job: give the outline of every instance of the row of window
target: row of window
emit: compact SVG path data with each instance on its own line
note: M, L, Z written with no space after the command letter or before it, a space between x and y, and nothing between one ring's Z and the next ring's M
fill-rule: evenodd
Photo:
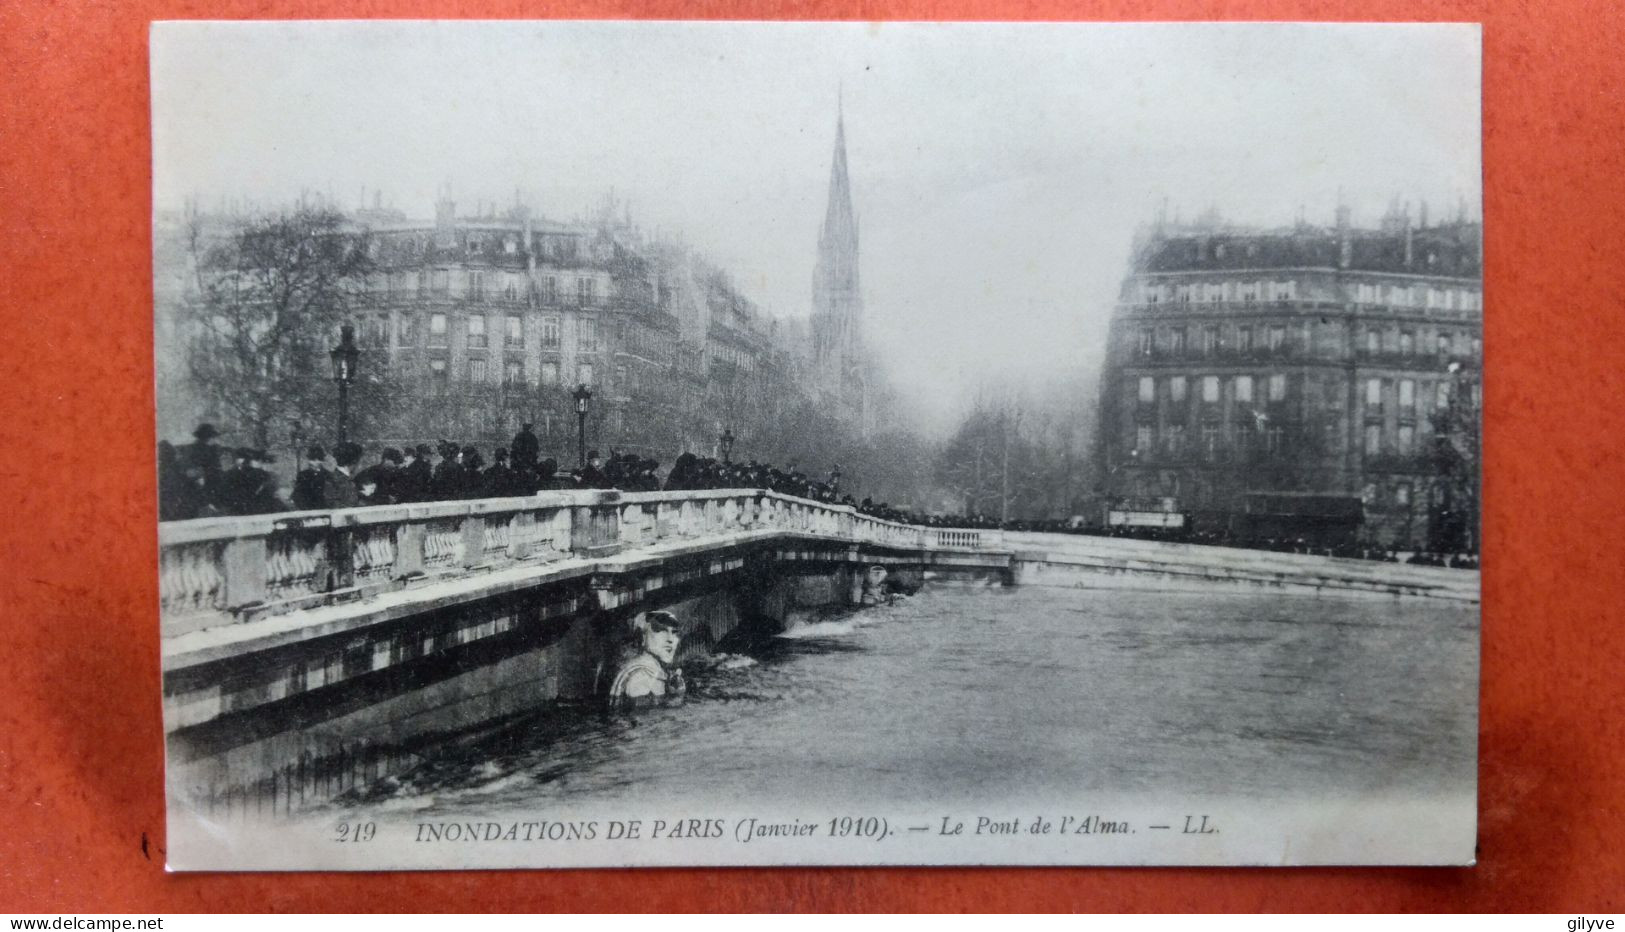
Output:
M596 304L599 296L599 283L595 278L583 276L572 279L549 274L532 283L520 272L490 272L482 270L460 270L454 275L450 269L425 269L415 271L400 270L367 276L367 289L370 293L408 296L431 295L478 299L490 297L516 301L531 295L542 303L558 304L562 295L573 295L576 303L586 305Z
M1404 307L1472 311L1481 310L1481 298L1478 290L1462 287L1425 287L1421 285L1400 285L1378 282L1368 282L1356 284L1354 299L1356 303Z
M1296 281L1247 280L1218 282L1173 284L1146 282L1140 285L1140 303L1152 304L1173 302L1184 303L1202 302L1207 303L1255 303L1261 301L1290 301L1296 299L1298 290Z
M508 385L530 385L561 386L562 367L558 361L546 360L540 362L535 382L527 377L527 366L524 360L512 358L502 361L502 383ZM490 382L497 362L482 358L465 360L464 376L468 382L478 384ZM641 380L636 368L629 370L625 363L614 366L614 385L624 394L635 394L639 389ZM449 383L453 373L450 361L442 357L428 359L428 369L432 380L442 384ZM595 385L595 366L590 361L576 364L574 384Z
M466 360L465 376L468 383L490 383L494 363L482 358ZM505 385L537 384L527 380L526 366L523 360L510 359L503 363L502 380ZM428 360L428 370L432 381L443 385L450 382L453 368L447 359L438 357ZM539 385L556 386L561 384L561 365L556 361L542 361L539 370ZM576 378L571 384L594 385L594 368L593 363L579 363L576 367ZM617 367L617 379L625 385L625 367Z
M1283 324L1263 325L1238 324L1223 329L1218 325L1205 325L1195 332L1195 349L1202 354L1210 355L1222 350L1246 353L1258 348L1276 351L1288 344L1288 327ZM1164 352L1169 355L1183 355L1191 348L1186 326L1175 326L1160 329L1144 326L1137 333L1137 350L1142 357ZM1304 323L1292 334L1295 346L1307 346L1311 337L1310 324Z
M1211 424L1200 427L1198 452L1209 462L1220 462L1230 451L1246 454L1258 448L1273 454L1283 452L1286 444L1285 430L1280 426L1242 427L1232 429L1220 424ZM1155 460L1159 455L1178 457L1187 453L1187 431L1183 425L1175 424L1164 425L1159 433L1153 426L1143 424L1136 427L1134 455L1142 462Z
M464 345L470 348L484 348L490 345L487 316L482 315L460 317L465 336ZM390 319L388 315L374 315L362 319L362 339L372 346L388 346ZM539 343L543 350L558 350L562 343L562 319L555 316L544 316L539 319ZM432 313L427 316L427 344L432 347L448 346L451 317L444 313ZM523 348L525 344L525 319L520 315L507 315L501 320L503 345L508 348ZM414 315L399 315L395 327L395 345L403 347L419 346L419 318ZM600 348L598 321L591 319L577 320L577 349L581 352L598 352Z
M1236 403L1250 403L1255 401L1255 377L1251 375L1230 376L1231 386L1230 396ZM1197 376L1201 400L1205 403L1218 403L1221 399L1221 377L1215 375ZM1166 396L1172 403L1184 403L1188 397L1189 378L1182 375L1169 377L1163 380L1166 386ZM1283 374L1273 374L1264 378L1265 394L1268 401L1276 402L1285 400L1287 395L1287 376ZM1138 378L1137 399L1143 404L1155 403L1158 395L1157 386L1158 379L1151 376L1142 376Z
M747 352L739 347L713 341L709 347L709 353L713 362L723 362L736 368L748 371L754 369L756 359L755 354Z
M1407 330L1368 328L1363 332L1362 350L1368 355L1391 354L1402 356L1415 356L1426 352L1426 344L1420 344L1417 333ZM1482 355L1482 338L1476 335L1438 331L1433 338L1433 350L1439 357L1464 356L1470 354L1474 359Z
M1409 508L1413 502L1414 492L1412 482L1402 480L1387 484L1367 483L1362 490L1362 500L1368 507L1383 508ZM1186 484L1178 473L1161 476L1141 476L1134 480L1129 490L1140 498L1174 497L1178 501L1186 491ZM1210 507L1219 503L1211 482L1196 476L1189 484L1189 504L1197 508Z
M1293 349L1306 350L1312 346L1314 337L1313 323L1306 321L1289 327L1285 324L1263 324L1205 325L1192 331L1185 326L1143 327L1137 331L1136 348L1140 356L1166 355L1183 356L1192 350L1201 355L1212 355L1222 352L1249 353L1256 349L1278 351L1290 345ZM1419 355L1418 332L1393 328L1366 327L1362 332L1359 345L1363 352L1371 355L1386 353L1407 356ZM1482 352L1482 338L1474 334L1439 330L1433 334L1432 349L1441 357L1473 355L1476 359ZM1322 323L1327 332L1323 344L1336 342L1335 324Z
M1297 301L1300 293L1299 283L1291 280L1228 280L1220 282L1171 283L1143 282L1139 284L1139 304L1178 303L1241 303ZM1355 285L1352 297L1359 304L1450 310L1479 310L1481 298L1477 289L1462 287L1447 287L1379 282L1362 282ZM1303 289L1306 296L1311 288Z
M1370 378L1365 381L1363 400L1368 413L1375 409L1381 409L1390 385L1394 386L1398 406L1403 412L1414 409L1417 402L1417 383L1410 379L1387 380L1379 378ZM1447 381L1434 382L1434 407L1445 408L1451 403L1451 383Z
M1414 410L1418 397L1418 382L1412 378L1386 379L1376 377L1365 379L1362 396L1367 410L1381 409L1391 389L1396 396L1398 407L1403 411ZM1230 376L1229 398L1236 404L1254 403L1259 380L1263 383L1265 401L1278 402L1286 400L1288 393L1288 375L1277 373L1258 379L1251 375ZM1163 396L1176 405L1186 402L1189 394L1191 377L1177 375L1161 379L1151 376L1140 376L1137 380L1137 399L1142 404L1154 404L1158 398L1158 381L1164 382ZM1215 375L1194 376L1203 404L1218 404L1223 398L1223 377ZM1451 403L1452 382L1447 379L1431 383L1436 408L1445 408ZM1475 382L1471 387L1473 404L1479 401L1479 387Z
M1198 446L1194 452L1210 463L1226 461L1232 451L1245 454L1259 448L1273 454L1286 451L1287 434L1284 428L1261 421L1255 426L1212 423L1201 426L1196 434ZM1143 462L1155 461L1159 456L1180 457L1189 453L1186 426L1179 424L1165 424L1159 429L1142 423L1136 427L1134 455ZM1411 457L1419 452L1417 426L1400 423L1391 433L1380 423L1372 422L1364 426L1361 449L1366 457L1394 456ZM1342 447L1342 426L1335 422L1328 422L1324 427L1324 451L1336 451Z

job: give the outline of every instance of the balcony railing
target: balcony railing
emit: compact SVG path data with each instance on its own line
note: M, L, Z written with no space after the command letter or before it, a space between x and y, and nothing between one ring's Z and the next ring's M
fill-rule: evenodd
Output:
M923 550L978 550L999 547L1003 536L997 531L926 528L861 515L852 508L750 489L632 493L588 491L547 492L528 497L395 505L171 522L160 525L160 606L165 637L331 603L364 599L445 580L605 556L623 549L717 540L757 532Z
M1289 341L1274 348L1264 345L1242 349L1227 345L1219 345L1207 350L1199 346L1187 346L1181 349L1166 347L1153 347L1150 351L1138 346L1133 350L1131 362L1137 364L1172 362L1184 363L1201 362L1233 364L1243 362L1263 362L1302 359L1337 359L1340 353L1314 353L1302 346L1301 342Z
M1355 360L1361 363L1372 366L1422 371L1444 372L1455 357L1416 351L1406 353L1396 349L1372 350L1368 348L1360 348L1355 351Z
M1421 475L1429 475L1436 472L1437 466L1427 455L1418 453L1404 454L1389 452L1378 454L1368 454L1363 457L1363 467L1367 472L1398 473Z
M1203 316L1212 315L1230 317L1249 315L1267 315L1297 311L1315 313L1330 311L1343 311L1343 303L1321 300L1283 298L1279 299L1260 299L1252 301L1187 301L1125 302L1118 305L1118 314L1126 316Z

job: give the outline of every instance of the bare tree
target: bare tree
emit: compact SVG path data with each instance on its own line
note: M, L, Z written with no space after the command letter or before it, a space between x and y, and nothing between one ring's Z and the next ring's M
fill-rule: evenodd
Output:
M1427 457L1433 475L1430 482L1429 549L1439 552L1477 552L1479 543L1479 484L1481 480L1481 413L1477 397L1477 374L1457 363L1450 364L1447 402L1432 415L1433 443Z
M346 229L344 217L332 209L303 207L287 212L251 217L218 230L196 215L188 221L187 240L196 282L180 309L188 334L188 378L200 396L258 446L269 446L274 425L313 421L330 407L326 354L351 303L351 297L370 265L363 235Z

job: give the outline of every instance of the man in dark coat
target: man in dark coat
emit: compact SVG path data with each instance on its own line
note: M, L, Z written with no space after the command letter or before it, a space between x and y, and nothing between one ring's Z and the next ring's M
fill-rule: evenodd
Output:
M429 460L432 449L426 444L421 444L413 448L408 448L403 458L403 462L395 477L394 489L392 495L397 502L408 503L425 501L429 498L432 476Z
M462 448L459 459L459 465L462 472L460 484L461 498L472 499L482 497L484 462L476 447L469 445Z
M316 445L306 449L304 467L296 475L292 492L292 500L295 508L299 510L319 510L327 507L328 470L326 465L327 453L323 447Z
M395 473L403 459L401 452L394 448L386 448L380 453L378 462L362 469L356 474L355 481L359 493L370 484L373 490L370 494L362 493L363 504L387 504L396 501L394 495Z
M693 483L695 478L696 459L692 453L684 452L678 456L672 468L666 477L665 490L686 490L694 487Z
M346 508L357 507L360 503L354 474L362 455L362 447L352 442L343 442L336 447L334 457L337 468L327 473L325 493L326 507L333 508Z
M159 441L157 458L160 521L185 520L196 516L198 504L192 500L193 494L185 475L177 448L168 441Z
M531 481L535 487L532 491L546 491L571 488L575 485L565 477L561 478L558 473L558 463L552 458L541 460Z
M181 466L184 471L196 470L202 482L194 485L202 490L203 504L215 506L216 510L222 510L218 498L221 492L221 481L224 471L222 460L223 449L213 442L220 434L211 423L201 423L193 432L194 442L179 449Z
M439 460L434 466L431 487L431 497L435 500L450 500L462 498L464 491L464 473L460 464L461 450L457 445L448 441L441 441L438 450Z
M631 486L634 490L643 492L660 491L661 484L658 474L659 462L653 459L643 459L638 462L637 470Z
M523 471L532 469L537 465L540 453L540 443L533 431L533 423L525 423L513 439L511 444L512 466L517 470Z
M277 486L274 476L262 466L275 460L264 451L243 446L235 451L235 466L223 474L221 481L220 507L228 514L241 515L260 514L284 510L284 506L277 494Z
M579 488L590 489L610 488L608 480L603 470L601 459L598 450L589 450L587 459L587 463L576 472L576 480Z
M493 464L482 472L479 487L479 497L489 498L525 495L529 493L520 489L516 482L518 474L509 465L508 450L498 447L493 452Z
M362 507L388 504L392 502L384 487L387 476L380 466L375 465L363 469L357 472L354 482L358 506Z

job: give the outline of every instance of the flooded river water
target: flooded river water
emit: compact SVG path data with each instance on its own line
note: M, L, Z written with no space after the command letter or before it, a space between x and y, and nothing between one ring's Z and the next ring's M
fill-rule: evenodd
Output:
M627 719L539 717L374 788L370 803L403 810L548 808L589 801L877 803L1174 792L1235 798L1470 791L1475 774L1478 643L1477 606L1420 599L1220 593L1207 594L944 586L889 605L815 623L750 648L688 664L689 701Z

